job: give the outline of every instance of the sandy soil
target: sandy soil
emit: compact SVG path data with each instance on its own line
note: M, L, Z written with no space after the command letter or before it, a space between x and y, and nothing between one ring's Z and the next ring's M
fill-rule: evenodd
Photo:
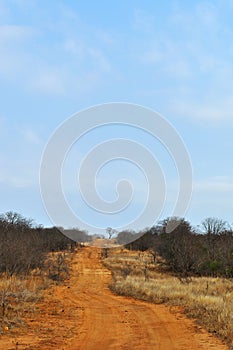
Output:
M172 308L162 305L156 305L112 294L107 287L112 275L100 262L100 250L95 247L87 247L77 252L73 260L71 277L65 286L56 286L51 289L45 299L39 306L40 310L33 319L28 318L26 328L10 332L0 339L0 350L7 350L101 350L114 349L137 350L157 349L166 350L206 350L210 349L219 350L228 349L219 340L188 319L176 308Z

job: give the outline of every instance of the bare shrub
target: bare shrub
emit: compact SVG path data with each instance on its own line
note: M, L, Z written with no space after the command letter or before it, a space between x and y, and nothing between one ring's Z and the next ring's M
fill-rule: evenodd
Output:
M57 253L49 256L48 260L46 262L46 267L48 270L48 277L53 280L55 281L59 281L59 282L63 281L68 278L69 274L69 266L67 260L66 254L64 253Z

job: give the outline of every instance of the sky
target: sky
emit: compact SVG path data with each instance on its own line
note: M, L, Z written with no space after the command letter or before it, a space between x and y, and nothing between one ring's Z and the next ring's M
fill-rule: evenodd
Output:
M12 210L32 218L39 224L50 226L54 224L49 217L41 197L39 177L43 152L55 130L72 115L91 106L112 102L125 102L144 106L157 112L173 126L182 139L189 154L193 171L193 190L191 202L184 216L194 225L199 225L204 218L214 216L233 223L233 163L230 156L233 148L233 4L231 0L211 1L185 0L169 1L88 1L0 0L0 190L1 196L0 213ZM83 201L77 183L77 175L83 160L91 150L108 139L123 138L130 139L147 147L157 159L164 173L167 193L160 219L171 216L177 190L177 169L161 143L150 135L126 125L110 125L105 128L95 129L72 146L63 164L63 191L73 210L83 221L99 229L109 226L120 229L132 221L130 228L140 229L149 225L145 220L135 227L132 222L144 208L147 197L147 183L141 169L125 159L115 159L100 168L96 176L96 189L105 201L113 201L117 199L116 184L121 179L129 178L134 192L130 206L118 215L100 215ZM63 223L72 227L73 223Z

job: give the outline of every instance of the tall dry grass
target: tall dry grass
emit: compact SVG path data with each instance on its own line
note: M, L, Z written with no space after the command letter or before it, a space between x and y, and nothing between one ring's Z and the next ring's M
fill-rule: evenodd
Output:
M8 332L14 327L24 326L24 318L33 318L36 312L38 312L38 301L42 300L44 295L43 291L51 287L53 284L62 283L69 277L69 268L70 262L73 256L71 252L58 252L54 253L49 253L45 262L44 269L38 268L31 271L27 274L21 275L17 274L11 275L4 273L0 274L0 334Z
M5 331L9 331L13 327L22 325L24 324L23 319L25 316L32 317L32 316L36 310L36 304L42 298L41 290L49 286L47 279L43 278L39 278L35 276L21 277L15 275L11 276L6 275L2 274L0 277L0 335Z
M113 272L113 278L110 286L111 290L118 294L129 296L155 303L165 303L171 305L182 306L189 317L193 317L209 331L216 334L228 344L231 350L233 347L233 281L228 279L205 277L194 277L183 279L177 277L164 271L162 265L158 263L156 264L152 263L152 258L148 253L144 253L115 250L110 253L108 258L104 260L104 264Z

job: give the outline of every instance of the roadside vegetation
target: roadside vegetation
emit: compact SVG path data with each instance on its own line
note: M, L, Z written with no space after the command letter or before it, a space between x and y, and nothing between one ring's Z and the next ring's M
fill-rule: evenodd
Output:
M112 272L113 277L110 287L117 294L129 296L155 303L165 303L169 305L181 307L189 316L194 318L208 330L222 338L233 350L233 231L229 224L219 219L211 218L205 219L198 229L194 228L185 219L169 218L154 227L146 229L142 232L124 231L118 233L109 227L106 231L112 243L122 245L115 248L102 248L102 261ZM70 259L74 250L81 247L82 243L75 242L89 242L98 236L89 236L87 232L78 229L46 228L35 225L33 221L13 212L8 212L0 216L0 335L17 326L24 325L24 321L27 317L32 318L37 311L37 303L43 298L44 290L57 283L64 283L69 276Z
M72 253L77 245L74 241L66 237L57 228L44 228L40 226L35 226L32 220L24 218L20 214L12 212L8 212L0 216L0 334L8 331L14 326L24 325L24 317L31 317L37 308L37 303L43 296L42 290L49 288L54 283L60 283L66 280L69 275L69 261L72 257Z
M112 271L113 277L109 288L117 294L129 296L155 303L165 303L169 305L181 307L189 317L194 318L209 331L219 336L233 349L233 234L229 225L221 220L210 217L202 222L202 232L193 229L189 223L183 219L172 218L162 222L159 226L146 230L142 236L131 243L127 244L125 248L110 249L103 251L103 263ZM120 238L124 239L124 233L121 233ZM176 227L171 231L168 226ZM127 230L127 240L130 234Z

